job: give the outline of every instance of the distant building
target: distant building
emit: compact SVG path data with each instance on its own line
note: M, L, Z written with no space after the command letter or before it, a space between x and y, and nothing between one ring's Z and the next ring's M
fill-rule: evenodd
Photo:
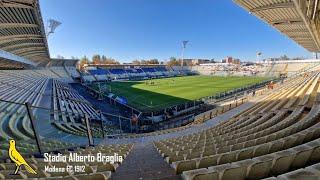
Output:
M212 62L208 59L184 59L184 63L189 66L194 65L198 65Z
M241 64L241 63L240 59L235 59L232 57L228 57L230 56L226 57L226 58L222 60L222 63L237 64Z
M212 62L208 59L195 59L192 61L193 65L196 65L208 63Z
M268 59L263 59L263 62L270 62L279 61L282 59L278 58L266 58Z
M240 64L241 63L240 59L234 59L233 62L233 64Z
M227 58L226 56L225 62L228 63L233 63L233 58L228 56Z

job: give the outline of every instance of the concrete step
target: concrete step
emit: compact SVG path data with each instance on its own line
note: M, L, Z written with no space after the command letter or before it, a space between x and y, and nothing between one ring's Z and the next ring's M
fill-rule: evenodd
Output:
M181 180L181 175L176 175L173 168L171 168L169 164L167 164L156 150L151 142L141 143L136 144L132 150L127 158L125 159L123 163L116 171L112 176L111 179L116 180L146 179L149 180L153 179L156 180L164 179Z

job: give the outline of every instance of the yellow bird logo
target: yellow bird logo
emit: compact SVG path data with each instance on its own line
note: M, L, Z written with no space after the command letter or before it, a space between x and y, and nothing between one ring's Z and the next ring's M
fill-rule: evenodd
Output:
M9 153L8 151L10 159L16 164L16 169L14 173L15 174L17 174L19 170L21 165L24 165L26 170L30 173L35 174L37 174L37 172L31 168L25 160L21 155L16 149L16 144L15 140L10 140L9 143Z

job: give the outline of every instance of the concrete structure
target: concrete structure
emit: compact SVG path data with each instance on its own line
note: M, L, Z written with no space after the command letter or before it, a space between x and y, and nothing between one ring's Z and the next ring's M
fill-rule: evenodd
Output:
M211 61L208 59L198 59L194 58L196 59L184 59L184 64L189 66L193 65L197 65L206 63L210 63Z
M234 1L252 14L258 17L279 31L284 34L309 51L317 53L320 51L320 45L319 16L319 4L318 0L256 0L236 0Z
M12 61L12 68L17 63L34 66L36 65L41 66L45 66L50 60L50 56L49 52L43 23L40 10L39 4L39 0L17 0L13 1L0 1L0 12L1 16L0 21L0 50L7 52L7 53L0 53L0 65L7 64L6 66L7 68L8 64L4 59ZM16 55L24 58L23 61L20 57L18 60L14 55ZM13 55L8 56L8 52ZM2 56L6 54L7 56ZM5 15L4 17L1 15Z
M225 62L228 63L232 63L233 62L233 58L228 56L227 58L226 56Z

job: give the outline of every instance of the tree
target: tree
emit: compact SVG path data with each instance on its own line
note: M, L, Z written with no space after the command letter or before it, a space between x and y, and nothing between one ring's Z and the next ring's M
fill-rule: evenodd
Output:
M94 55L92 58L92 63L95 64L101 64L101 56L99 55Z
M291 59L294 60L302 60L307 58L301 57L295 57Z
M61 55L57 55L57 59L66 59Z
M119 62L112 58L106 58L106 64L121 64Z
M288 60L290 59L286 56L288 55L282 55L284 56L280 56L280 60Z
M80 63L80 67L81 66L81 62L85 62L83 63L82 64L92 64L96 65L101 64L119 64L121 63L112 58L109 58L104 55L100 56L102 55L95 54L97 55L93 55L91 63L89 60L85 55L82 59L81 57ZM82 66L83 68L83 65Z
M159 64L159 63L158 59L152 59L148 61L148 64Z
M170 57L170 61L174 61L177 60L175 57Z
M132 64L140 65L142 63L138 60L134 60L133 59Z
M104 64L108 64L106 63L107 61L107 57L104 55L102 55L101 58L101 63Z
M141 62L140 60L141 64L146 65L144 64L148 64L149 63L145 60L141 60Z
M88 58L85 56L81 58L79 65L80 65L80 69L82 70L85 64L89 64L90 63Z
M175 57L171 57L169 61L167 63L168 68L169 67L176 66L180 66L181 65L181 61L176 59Z

